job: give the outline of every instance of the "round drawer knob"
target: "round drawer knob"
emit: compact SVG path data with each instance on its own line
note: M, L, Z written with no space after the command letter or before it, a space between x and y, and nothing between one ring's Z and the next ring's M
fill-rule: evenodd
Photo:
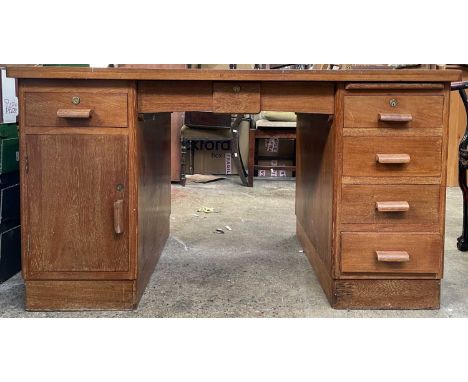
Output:
M76 96L72 97L72 100L71 100L74 105L78 105L79 104L81 100L80 101L80 97Z
M234 86L233 89L234 93L239 93L241 91L241 87L238 85Z
M398 105L398 101L395 99L390 99L389 103L391 107L397 107Z

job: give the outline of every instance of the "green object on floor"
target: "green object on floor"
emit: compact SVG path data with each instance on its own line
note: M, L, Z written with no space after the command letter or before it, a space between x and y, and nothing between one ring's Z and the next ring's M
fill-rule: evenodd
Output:
M0 139L9 138L18 138L18 129L16 123L11 123L13 124L0 124Z
M18 223L9 223L7 224L0 224L0 283L10 278L21 270L21 256L20 233L20 227Z
M3 174L19 170L19 138L8 138L6 139L0 139L0 174Z

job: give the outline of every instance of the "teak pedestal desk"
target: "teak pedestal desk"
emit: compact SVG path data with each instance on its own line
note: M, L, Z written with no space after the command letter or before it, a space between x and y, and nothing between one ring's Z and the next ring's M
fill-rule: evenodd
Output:
M239 71L61 68L25 68L9 68L8 76L19 78L22 234L22 271L26 286L26 310L132 309L136 307L159 258L169 234L170 196L170 113L182 111L209 111L223 113L257 113L263 110L292 111L297 113L297 177L296 200L297 235L332 306L336 308L433 309L440 307L440 284L443 268L446 170L450 82L461 79L458 71L381 70L376 71Z

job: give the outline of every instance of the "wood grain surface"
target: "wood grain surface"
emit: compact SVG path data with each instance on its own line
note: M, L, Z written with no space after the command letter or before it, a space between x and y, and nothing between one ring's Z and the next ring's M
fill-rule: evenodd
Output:
M349 233L341 233L341 270L345 273L398 273L431 274L435 277L441 273L440 264L440 256L442 249L442 243L440 234L414 233L380 233L375 232ZM390 263L378 261L376 251L404 251L409 253L410 259L408 262Z
M33 92L25 94L25 121L27 126L39 127L44 126L73 127L77 126L84 127L127 127L127 94L97 94L87 91L77 90L73 92L53 92L49 93L43 92ZM71 112L81 113L85 109L92 110L88 114L88 118L79 118L75 115L71 116ZM81 102L77 105L72 105L72 97L79 97ZM68 110L68 117L57 114L61 110Z
M128 68L97 68L63 67L9 67L6 76L20 78L71 79L142 80L152 80L231 81L320 81L383 82L389 81L408 82L442 82L457 81L461 79L461 72L457 70L418 70L414 69L400 70L339 70L335 71L329 70L205 70L183 69L150 69Z
M26 175L29 218L27 230L29 243L26 249L29 266L29 277L36 273L65 272L89 272L88 277L93 278L92 272L129 272L128 223L128 189L128 137L119 135L102 136L90 135L27 135L25 144L29 167ZM127 209L122 209L122 234L118 235L114 232L114 203L118 200L122 200ZM117 190L117 185L122 185L122 191Z
M137 148L136 153L138 165L138 252L137 259L138 265L137 270L137 299L140 299L159 259L169 234L171 205L171 163L170 159L171 141L171 115L167 112L145 116L144 120L139 120L137 126Z
M431 224L437 231L440 213L439 209L440 185L342 185L342 205L341 222L344 224L391 224L397 227L398 226L410 224ZM376 207L376 203L392 202L405 201L410 208L406 211L396 212L387 212L379 211Z
M296 175L296 206L295 210L297 219L308 239L312 244L325 268L330 274L332 267L333 206L333 195L335 156L334 132L326 115L298 114L296 148L297 146Z
M343 150L343 176L368 177L435 177L441 175L442 167L442 139L438 137L368 137L365 139L358 137L344 137ZM406 164L399 164L391 163L383 164L376 161L377 154L405 154L410 156L410 162Z
M440 305L440 280L339 280L334 283L335 300L332 305L337 309L439 309Z
M52 281L32 281L30 280L25 282L26 286L26 309L33 311L58 311L109 310L129 310L135 308L134 299L134 294L135 282L131 280L109 281L89 281L91 280L81 281L58 280Z
M374 127L390 128L403 127L408 126L412 128L442 128L443 106L444 99L443 95L428 95L420 96L394 93L387 95L353 95L344 97L344 108L345 128L376 128ZM403 118L400 122L396 121L390 121L382 119L380 115L407 115L411 116L410 120ZM396 102L396 106L391 106L392 101Z

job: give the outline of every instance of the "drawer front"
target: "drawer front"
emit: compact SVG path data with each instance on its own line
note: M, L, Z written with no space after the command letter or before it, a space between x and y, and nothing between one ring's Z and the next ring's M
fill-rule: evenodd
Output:
M344 137L343 144L343 176L368 177L403 177L428 176L436 177L441 175L442 141L441 137Z
M443 246L440 234L414 233L367 233L341 233L341 269L343 273L407 273L440 274L441 268L441 258L443 254Z
M387 128L397 128L401 127L420 128L443 128L443 102L444 98L442 95L426 96L400 95L395 94L393 95L376 95L344 96L344 128L374 128L378 127Z
M120 128L128 126L127 115L127 93L94 93L82 91L75 92L29 92L25 93L25 122L28 127L114 127Z
M439 222L439 205L440 187L437 185L426 185L428 186L414 185L343 185L342 190L342 198L341 221L344 224L393 224L397 225L414 224L430 224L437 225Z
M250 82L215 82L213 85L213 112L218 113L260 113L261 106L260 83Z

